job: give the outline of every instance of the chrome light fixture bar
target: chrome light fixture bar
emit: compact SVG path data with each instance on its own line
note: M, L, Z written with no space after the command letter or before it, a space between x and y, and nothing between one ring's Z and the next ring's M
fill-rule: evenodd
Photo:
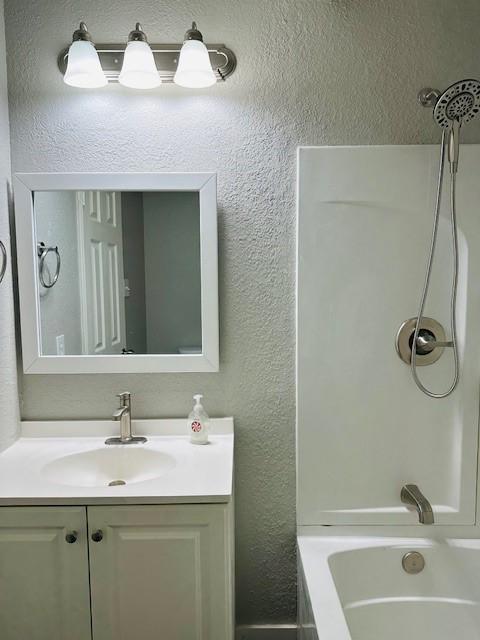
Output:
M162 83L172 83L178 66L180 53L184 43L177 44L150 44L158 72ZM109 83L118 83L123 64L126 43L114 44L95 44L101 67ZM205 44L217 82L225 81L236 69L236 57L232 50L221 44ZM58 66L60 71L64 76L67 69L69 47L65 47L58 56Z

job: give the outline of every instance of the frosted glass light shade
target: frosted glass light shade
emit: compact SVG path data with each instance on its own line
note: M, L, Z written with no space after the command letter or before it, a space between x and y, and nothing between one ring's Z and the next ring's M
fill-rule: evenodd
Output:
M96 88L106 86L107 80L101 66L97 51L91 42L87 40L79 40L72 43L68 53L67 68L64 77L64 82L71 86L83 88Z
M141 41L130 41L127 45L124 56L122 68L119 78L119 83L127 87L139 89L149 89L157 87L161 84L161 79L155 64L154 57L151 49L147 42Z
M216 83L216 77L212 68L207 48L204 43L198 40L187 40L183 45L180 53L178 65L174 78L174 82L181 86L191 88L201 88L211 86Z

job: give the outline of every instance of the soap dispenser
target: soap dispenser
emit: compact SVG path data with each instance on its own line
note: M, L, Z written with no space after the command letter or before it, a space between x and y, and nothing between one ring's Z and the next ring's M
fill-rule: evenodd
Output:
M190 437L191 444L208 444L209 417L201 403L203 397L200 393L193 396L195 402L194 406L188 417L188 430Z

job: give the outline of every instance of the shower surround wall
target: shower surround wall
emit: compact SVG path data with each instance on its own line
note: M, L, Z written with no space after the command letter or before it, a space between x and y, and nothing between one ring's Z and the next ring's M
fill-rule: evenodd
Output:
M299 526L338 525L418 525L418 513L406 509L399 498L403 484L416 483L431 503L437 525L472 525L475 521L478 425L478 381L480 377L480 347L477 330L480 323L480 303L477 293L480 274L480 221L478 217L480 145L462 145L457 192L459 263L457 306L457 330L461 376L455 393L441 401L428 398L415 387L409 367L398 356L393 343L401 322L416 315L431 231L438 167L438 145L304 147L299 150L298 226L297 495L297 521ZM424 315L440 322L450 337L450 290L453 269L449 201L449 180L447 175L442 193L437 243ZM452 350L445 350L441 358L430 367L419 367L419 376L428 387L440 391L449 387L453 373Z
M8 112L6 56L4 33L4 23L3 0L0 0L0 238L6 247L8 255L8 268L0 287L0 441L0 451L12 444L17 435L19 419L15 341L15 335L13 309L10 240L8 196L10 181L10 144Z
M6 0L13 168L17 171L216 171L218 175L220 274L221 369L219 374L92 376L24 376L23 415L28 418L103 417L110 415L117 391L128 387L135 395L136 413L143 416L184 416L188 411L193 391L203 391L211 415L234 414L236 426L236 463L237 619L242 624L287 622L295 620L295 444L295 347L295 193L296 147L300 144L390 144L438 142L439 134L428 112L417 107L416 91L426 84L444 87L458 78L478 75L478 34L480 15L478 0L387 0L383 2L339 0L244 0L186 0L180 4L156 0L103 0L35 0ZM128 91L118 86L85 92L63 86L55 59L82 18L98 41L122 42L137 19L141 20L152 41L178 41L194 18L209 42L225 42L238 55L238 71L225 83L204 91L187 91L170 85L149 93ZM463 134L466 142L480 142L480 121L474 121Z

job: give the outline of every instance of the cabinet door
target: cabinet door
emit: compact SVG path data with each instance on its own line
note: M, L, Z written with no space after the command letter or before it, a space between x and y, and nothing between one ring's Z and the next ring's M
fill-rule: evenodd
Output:
M86 539L86 515L84 507L1 507L0 513L0 640L91 640L87 544ZM77 531L76 541L68 543L65 536Z
M230 528L230 513L228 505L164 505L150 506L88 507L93 634L95 640L231 640L233 635L231 549Z

